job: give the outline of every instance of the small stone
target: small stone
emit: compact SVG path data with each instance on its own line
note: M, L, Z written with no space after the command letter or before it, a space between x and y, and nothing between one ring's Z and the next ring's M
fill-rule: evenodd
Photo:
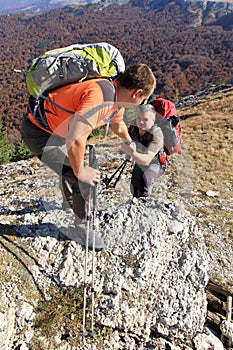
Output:
M219 195L219 192L214 191L210 190L208 190L207 192L206 190L206 195L209 197L215 197Z

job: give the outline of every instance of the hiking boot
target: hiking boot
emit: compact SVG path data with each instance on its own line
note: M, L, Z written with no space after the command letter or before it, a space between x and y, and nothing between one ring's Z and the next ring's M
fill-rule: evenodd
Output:
M80 243L84 248L86 245L86 224L85 220L76 219L75 221L75 225L77 232L77 237L82 243L80 241ZM95 251L99 251L107 249L105 243L100 239L102 238L98 237L95 233L95 244L94 242L95 247ZM93 247L93 235L94 233L92 228L90 226L89 233L88 248L92 249Z

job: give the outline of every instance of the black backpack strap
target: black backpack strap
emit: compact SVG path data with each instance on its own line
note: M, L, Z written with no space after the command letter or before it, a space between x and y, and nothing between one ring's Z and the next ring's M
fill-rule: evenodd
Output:
M46 115L44 108L44 101L46 101L51 104L60 109L72 115L74 115L75 111L71 111L53 101L46 96L42 94L39 98L36 99L35 97L31 96L29 98L29 102L28 107L29 111L33 116L36 121L43 127L49 130L50 130L50 128L47 122ZM102 106L97 106L92 110L85 114L85 118L87 118L98 111L98 110L102 108ZM116 103L116 90L114 85L112 79L107 79L112 85L114 92L114 103ZM118 111L115 111L109 118L105 123L109 123L112 118L116 115Z
M65 108L51 100L47 97L43 95L41 95L41 97L44 101L45 100L53 105L58 108L68 113L73 114L76 112L72 111L71 111Z
M49 99L49 98L42 94L40 97L44 100L45 100L49 103L50 103L56 107L68 113L73 114L75 113L75 111L71 111L60 105ZM116 102L116 91L115 87L111 78L104 78L109 81L112 85L114 92L114 102Z
M41 95L41 97L37 99L32 96L29 97L28 109L29 111L33 116L37 123L47 130L51 130L48 124L46 116L46 112L44 108L44 100L45 100L50 103L64 111L71 114L74 114L74 111L71 111L59 105L47 97L43 95Z
M48 130L50 130L50 128L47 122L43 104L43 100L39 99L35 99L33 96L29 96L28 109L29 111L33 116L36 122L44 128Z

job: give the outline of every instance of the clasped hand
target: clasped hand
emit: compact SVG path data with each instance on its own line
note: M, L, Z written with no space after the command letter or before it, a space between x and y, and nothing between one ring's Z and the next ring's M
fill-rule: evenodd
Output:
M127 155L131 157L136 150L136 143L134 142L129 143L131 144L126 143L122 143L121 146L122 151L127 154Z
M101 174L99 170L97 169L95 169L87 165L86 165L79 170L78 177L79 180L92 186L93 186L100 183L100 176Z

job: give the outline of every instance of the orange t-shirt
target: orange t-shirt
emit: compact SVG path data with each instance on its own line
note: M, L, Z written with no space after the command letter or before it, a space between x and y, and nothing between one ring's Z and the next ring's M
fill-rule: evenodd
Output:
M112 82L106 79L94 79L86 81L70 84L57 89L49 93L47 97L54 102L66 109L75 112L72 114L67 112L52 104L45 100L44 103L44 108L46 115L46 119L49 126L50 130L43 128L34 118L29 112L28 117L31 121L33 123L44 130L49 133L55 133L65 138L72 120L74 117L83 118L91 125L92 129L95 129L109 122L115 124L122 123L124 110L123 108L119 109L115 100L115 88Z

